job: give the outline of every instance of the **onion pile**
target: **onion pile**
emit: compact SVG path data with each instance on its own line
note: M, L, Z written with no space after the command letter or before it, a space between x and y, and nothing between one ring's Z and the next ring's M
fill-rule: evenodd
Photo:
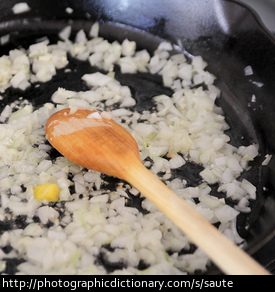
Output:
M53 160L50 156L52 148L46 140L44 130L48 118L56 111L68 107L72 109L83 107L104 111L105 115L113 118L130 132L137 141L143 163L200 214L220 229L227 236L238 245L245 241L236 232L236 218L240 212L250 212L249 201L256 199L256 187L245 179L238 179L243 172L249 169L249 164L258 154L258 145L236 147L231 145L229 136L224 133L229 127L225 120L222 109L214 102L220 95L220 90L214 85L215 77L206 70L207 64L199 55L189 59L182 53L172 53L173 45L168 42L162 42L152 55L146 50L136 50L136 42L125 39L121 44L117 41L111 42L99 36L99 23L94 23L87 35L82 29L77 33L74 41L70 41L71 27L67 26L59 33L60 41L51 45L47 39L32 45L27 49L15 49L0 58L0 84L2 93L10 86L23 90L40 82L48 82L60 70L65 70L69 62L69 56L99 68L100 72L85 74L79 82L85 82L90 90L76 92L60 87L52 96L51 101L37 108L23 98L5 106L0 116L0 188L1 196L0 223L15 222L14 227L0 232L0 270L5 273L7 260L18 259L16 274L183 274L206 270L210 262L206 255L199 249L195 249L187 237L149 201L129 184L119 181L115 190L108 189L107 177L92 170L84 169L61 156ZM121 72L131 74L141 72L162 75L163 85L174 91L170 97L164 94L153 97L154 106L153 110L140 112L135 109L136 101L129 87L117 82L114 70L115 65L119 67ZM57 184L60 191L59 200L55 203L36 200L34 196L34 187L39 184ZM199 183L195 186L189 186L186 180L172 175L174 171L183 167L187 163L199 164L202 168L199 174ZM218 192L225 194L220 198L211 194L211 187L218 184ZM140 197L140 209L128 204L136 197ZM236 201L235 208L226 204L226 197Z

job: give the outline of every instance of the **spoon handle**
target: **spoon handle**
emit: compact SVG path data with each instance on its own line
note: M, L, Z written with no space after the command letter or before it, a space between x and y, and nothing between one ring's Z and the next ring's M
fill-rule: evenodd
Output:
M136 188L157 207L194 242L198 246L204 251L221 270L227 274L236 275L266 275L271 274L246 253L232 242L215 227L200 215L145 167L142 163L136 163L135 166L132 162L132 168L130 167L128 171L126 180Z

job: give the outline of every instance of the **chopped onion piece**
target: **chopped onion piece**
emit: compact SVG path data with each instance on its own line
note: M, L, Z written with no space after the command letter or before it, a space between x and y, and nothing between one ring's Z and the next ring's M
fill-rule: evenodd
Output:
M16 4L12 7L12 10L14 14L18 14L25 13L31 10L31 9L27 3L25 2L21 2Z

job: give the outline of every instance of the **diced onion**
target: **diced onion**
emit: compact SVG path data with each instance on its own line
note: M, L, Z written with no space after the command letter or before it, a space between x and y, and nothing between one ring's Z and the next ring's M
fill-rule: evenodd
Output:
M22 98L5 106L0 116L0 185L1 197L0 220L12 220L16 225L17 219L26 217L26 226L4 231L0 237L0 247L9 246L13 251L7 256L25 260L17 266L19 274L108 274L109 270L99 262L106 261L113 270L112 274L124 273L133 274L180 274L193 273L197 270L205 271L209 263L207 256L199 249L189 254L190 244L189 239L147 199L127 183L119 181L114 189L108 189L108 183L100 173L85 169L60 156L52 160L49 155L51 147L46 141L44 127L49 117L59 109L70 108L70 114L83 107L95 110L88 118L103 119L114 119L129 131L137 141L143 163L193 208L211 223L219 223L219 229L234 242L240 244L243 240L236 231L236 218L240 212L251 212L249 202L256 199L257 188L246 179L240 180L241 174L249 168L248 163L258 155L258 145L234 147L225 131L229 129L222 111L214 102L220 95L220 90L215 85L215 76L206 70L208 64L199 56L186 56L181 53L173 54L176 48L169 42L161 42L151 56L146 49L137 51L137 43L126 38L121 44L116 41L111 42L99 36L100 26L96 21L87 34L82 28L77 34L74 41L70 40L72 28L69 24L60 31L58 44L52 44L45 38L25 49L13 50L0 58L0 88L2 92L10 86L24 90L35 82L48 82L60 70L71 72L66 67L71 57L99 68L97 72L84 74L78 82L85 82L88 87L85 91L74 91L60 87L52 94L51 101L37 108ZM116 80L115 65L123 73L147 72L161 75L164 86L168 86L173 92L171 96L160 94L152 99L154 106L151 111L140 111L133 108L137 102L130 88ZM188 181L174 175L178 170L183 171L186 163L199 164L202 169L198 175L198 184L189 187ZM212 184L217 184L217 189L225 198L219 198L212 195ZM135 206L129 207L135 196L140 196L140 212ZM53 187L45 200L40 195L49 186ZM237 202L234 207L227 205L225 197ZM263 165L270 161L272 155L268 155ZM122 263L123 269L117 268L118 263ZM251 73L248 66L244 74ZM73 12L67 7L67 13ZM40 191L34 186L41 186Z
M14 14L18 14L25 13L31 10L31 9L27 3L25 2L21 2L16 4L12 7L12 10Z

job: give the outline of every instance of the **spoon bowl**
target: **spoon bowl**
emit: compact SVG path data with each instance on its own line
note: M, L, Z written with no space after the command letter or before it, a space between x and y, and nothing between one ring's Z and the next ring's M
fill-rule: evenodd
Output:
M105 115L93 110L85 109L78 109L75 113L72 109L67 108L52 115L49 119L46 126L47 139L60 153L70 160L83 167L91 169L126 180L128 171L132 160L136 163L140 163L139 152L138 146L135 140L131 134L116 122L107 114Z

